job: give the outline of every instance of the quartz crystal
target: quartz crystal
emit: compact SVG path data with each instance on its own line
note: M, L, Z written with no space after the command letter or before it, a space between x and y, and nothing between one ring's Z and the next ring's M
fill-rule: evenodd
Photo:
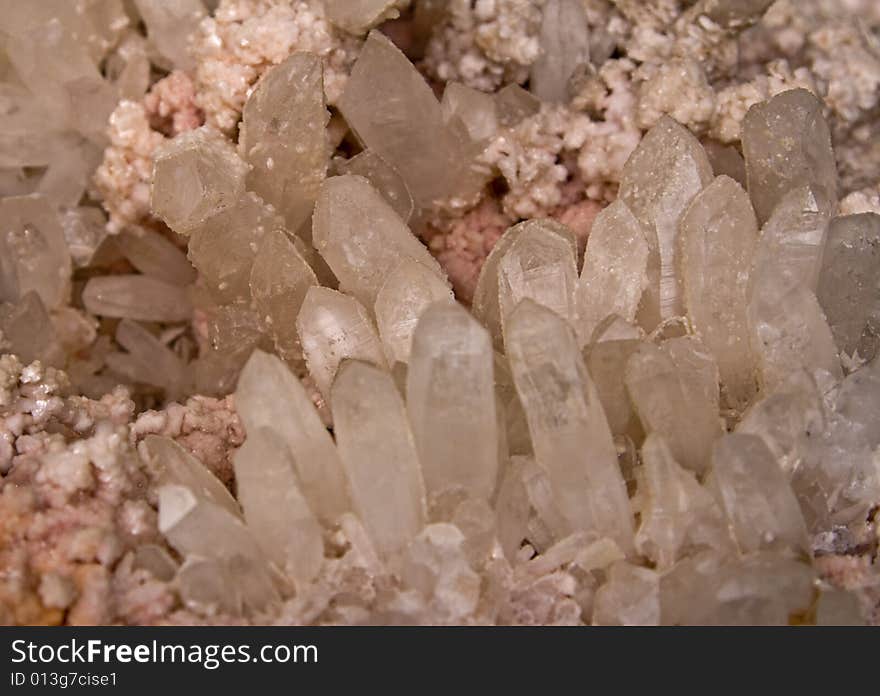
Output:
M747 194L736 182L725 176L719 176L696 196L682 219L680 226L683 300L691 324L717 362L725 404L742 409L750 400L756 389L756 365L752 357L746 310L748 279L758 235L756 218Z
M248 165L236 154L234 147L218 132L206 126L186 132L163 144L154 157L151 197L152 210L176 232L188 235L203 225L208 218L235 205L244 193Z
M266 234L275 231L286 233L283 221L274 210L253 193L247 193L236 204L211 217L203 226L191 234L187 255L217 300L224 303L250 298L250 280L253 263L263 238Z
M192 306L185 290L179 286L169 284L149 276L137 275L114 275L94 277L87 282L82 295L83 303L87 310L95 315L144 321L174 322L190 320L192 312Z
M513 242L500 261L498 269L499 306L502 323L502 332L506 333L510 315L522 300L529 299L554 311L573 327L577 327L577 260L569 241L561 235L549 234L538 226L530 226L522 231Z
M702 548L730 550L731 544L721 510L711 494L699 484L692 473L683 469L675 460L662 437L655 433L648 436L641 449L646 500L641 515L641 523L636 536L636 546L662 570L669 569L684 552Z
M315 273L284 232L276 229L266 233L261 241L251 269L249 286L255 307L266 322L273 337L277 351L283 357L298 357L299 345L296 322L301 307L310 288L319 285Z
M776 207L790 190L808 185L814 186L820 209L826 211L835 206L837 199L837 172L830 131L823 113L823 102L805 89L795 89L780 93L768 101L751 106L743 122L742 142L745 159L749 192L760 223L768 220Z
M163 388L170 399L178 398L182 394L187 392L189 377L185 364L178 355L148 330L136 322L124 318L117 327L115 336L117 343L127 351L126 357L136 364L144 378L139 381ZM112 365L111 354L108 358L108 364Z
M712 169L704 149L692 134L668 116L664 116L645 136L628 160L622 172L619 195L639 221L645 226L651 251L649 259L649 283L643 302L640 320L646 330L653 329L660 320L683 314L679 274L679 225L682 217L693 199L712 179Z
M172 439L156 435L149 435L139 444L138 452L152 470L160 485L171 485L184 487L199 499L209 502L235 517L241 517L241 512L238 503L223 484L197 459L193 455Z
M333 524L341 514L351 509L341 462L333 441L303 385L277 357L256 350L252 354L239 378L235 394L236 409L247 431L251 433L264 426L277 432L291 453L301 489L314 513L326 524Z
M390 375L368 364L358 361L348 361L342 367L333 385L331 401L336 439L350 488L354 507L369 533L379 553L386 556L401 551L421 530L426 520L425 491L417 451L403 402Z
M475 315L491 333L496 350L503 346L501 295L501 271L502 263L515 242L527 234L532 242L521 248L517 257L508 262L506 269L510 276L507 282L506 305L510 311L516 307L509 304L515 301L514 292L539 293L542 265L541 261L558 262L558 268L567 276L571 276L571 263L559 244L552 237L563 241L570 247L572 258L576 260L576 242L570 229L555 221L544 219L535 219L515 225L507 230L497 242L483 264L475 291L472 308ZM553 296L531 297L535 301L553 302L553 309L574 312L567 291L561 290ZM527 265L520 267L522 273L516 274L518 260ZM545 273L550 272L551 268L544 268ZM510 281L514 281L514 286L509 285ZM575 277L577 272L575 263Z
M365 145L385 159L401 173L418 207L429 207L436 201L454 198L471 199L483 185L485 177L471 169L465 143L443 121L440 105L426 81L399 49L379 31L374 30L369 35L338 104L343 116Z
M271 576L268 560L261 551L255 537L242 521L220 506L201 497L185 486L171 484L159 487L159 529L173 547L184 556L197 556L221 562L228 572L235 572L242 577L226 584L243 593L246 605L254 609L259 609L279 600L279 595Z
M430 304L444 300L450 303L454 301L452 290L433 270L415 261L404 261L390 273L377 294L375 312L378 328L389 366L396 362L409 363L413 337L419 318Z
M441 102L441 110L444 123L453 128L457 127L463 129L469 139L476 145L486 144L490 138L496 134L500 126L497 102L492 95L456 82L450 82L445 88Z
M41 195L5 197L0 200L0 292L0 300L16 302L30 291L37 292L47 309L53 309L63 302L68 291L71 268L71 262L60 221L49 200Z
M625 339L603 341L587 347L584 351L585 362L592 378L613 435L629 434L634 435L641 433L641 428L633 407L625 382L621 377L625 371L628 360L639 347L642 342L637 339Z
M693 338L670 339L660 346L649 343L641 344L628 360L624 376L626 387L642 425L647 433L657 433L663 437L676 460L687 469L700 473L707 467L714 440L722 433L719 419L717 371L711 358Z
M507 348L517 389L526 413L538 463L546 472L560 510L572 530L594 531L614 539L626 553L633 549L632 517L610 430L594 385L584 365L573 329L554 312L528 299L520 303L510 318L507 336Z
M548 0L543 8L539 39L541 43L542 51L538 59L532 64L530 74L530 90L543 101L567 103L570 97L569 82L579 69L583 69L589 64L590 50L587 18L584 4L579 0Z
M189 36L196 31L199 23L205 16L205 7L202 0L133 0L147 27L149 40L161 57L167 62L168 66L183 69L190 69L195 66L187 48Z
M253 533L265 555L289 576L304 586L313 579L322 565L324 552L322 529L301 492L296 476L293 458L285 442L276 431L264 427L249 433L246 441L234 456L237 495L242 505L247 526Z
M363 177L347 175L327 179L321 188L315 209L313 223L313 238L316 248L339 280L340 287L370 308L374 305L378 291L390 272L404 260L413 260L436 272L439 278L445 277L440 267L428 251L415 237L393 209Z
M129 262L142 273L173 285L185 286L194 283L196 275L195 270L186 257L185 252L163 235L146 229L131 228L123 231L115 239L117 246Z
M243 158L252 167L246 178L248 189L258 194L284 217L288 229L297 232L309 218L321 183L326 176L330 150L327 140L326 128L329 118L324 101L322 58L312 53L296 52L284 61L266 72L251 94L243 109L239 140L239 150Z
M39 295L33 290L23 296L18 303L0 303L0 341L5 341L4 352L9 351L17 355L26 363L38 360L51 365L63 363L63 355L49 314Z
M621 560L610 567L608 582L599 589L594 600L593 621L594 625L641 626L658 626L661 620L660 587L660 579L658 574L650 569L636 566Z
M325 0L325 10L330 21L335 25L348 32L359 36L386 20L396 18L399 14L400 7L409 4L408 0Z
M427 494L434 495L459 486L472 497L489 500L495 488L498 466L498 441L494 386L492 345L487 331L461 306L449 301L432 304L420 317L414 333L406 387L407 408L419 453Z
M404 223L408 223L413 214L414 205L413 200L405 181L397 170L379 155L368 148L349 159L337 163L337 173L360 176L366 178L372 187L377 190L398 215Z
M341 363L346 359L363 360L382 367L386 366L385 357L380 340L372 320L364 307L354 298L324 287L310 287L306 294L296 321L296 326L302 348L310 374L324 397L329 399L332 383Z
M728 434L719 439L712 454L711 486L716 490L739 549L744 553L764 549L786 549L796 552L808 551L807 533L802 513L789 483L768 447L760 437L744 434Z
M837 348L849 356L857 355L863 360L871 360L878 354L880 347L880 284L876 281L880 275L880 215L867 213L841 217L834 220L830 227L820 273L817 296L830 326Z
M587 242L578 289L578 327L582 342L587 342L600 322L613 313L630 323L635 319L642 293L647 285L647 266L650 249L642 226L623 201L619 200L602 210L594 221Z

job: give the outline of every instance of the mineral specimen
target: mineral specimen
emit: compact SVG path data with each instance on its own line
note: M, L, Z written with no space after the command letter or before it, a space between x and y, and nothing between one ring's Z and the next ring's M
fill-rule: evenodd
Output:
M2 2L0 34L0 624L439 624L450 625L860 624L880 621L877 533L880 498L880 358L878 140L880 14L868 0L633 2L629 0L174 0Z

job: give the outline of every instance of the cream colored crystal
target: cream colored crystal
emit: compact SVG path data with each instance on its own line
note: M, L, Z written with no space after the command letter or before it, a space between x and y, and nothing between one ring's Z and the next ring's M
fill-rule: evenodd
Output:
M611 566L608 576L608 580L596 593L593 610L593 624L609 626L658 626L661 620L660 603L660 577L655 571L621 561Z
M363 360L384 368L387 364L380 340L371 318L362 304L352 297L328 288L313 286L306 293L296 323L298 335L310 374L324 397L329 399L332 384L341 363L346 359Z
M323 69L321 56L299 50L264 74L250 95L243 109L239 138L239 152L251 168L246 179L247 187L275 207L291 231L297 232L310 217L321 182L326 176L330 152L326 128L330 117L324 102Z
M365 145L385 159L401 173L418 207L428 208L438 201L454 198L470 199L476 196L485 181L485 174L474 171L467 155L468 143L463 142L454 131L444 124L439 103L424 78L399 49L377 29L369 34L338 105L347 122Z
M670 568L680 556L701 548L730 549L731 543L721 511L711 494L700 485L692 473L680 468L662 437L655 433L648 436L641 449L646 500L641 513L641 524L635 537L638 550L652 560L661 571Z
M8 196L0 199L0 301L16 302L30 291L37 292L47 309L54 309L63 302L69 291L71 261L61 224L50 200L44 196L36 194L24 196Z
M390 273L377 294L375 306L375 313L378 329L389 365L396 362L409 363L413 336L419 318L428 306L435 302L445 300L451 303L455 301L451 288L432 270L415 261L403 261L395 270Z
M344 160L337 165L338 174L356 175L366 178L369 182L382 196L395 211L404 223L408 223L414 212L413 200L405 181L397 170L379 155L368 148L348 160Z
M538 464L547 472L557 503L572 530L592 531L613 538L626 553L633 549L633 525L625 486L619 468L611 433L594 385L584 365L573 329L554 312L528 299L523 301L511 315L507 335L507 349L517 389L524 407Z
M823 114L824 103L806 89L795 89L780 93L771 99L751 107L743 122L742 142L745 159L749 193L760 223L768 220L776 207L790 190L808 185L814 185L820 210L829 211L837 204L837 168L828 125Z
M374 305L378 291L390 272L405 260L417 261L443 278L444 274L425 246L420 243L390 205L382 197L363 177L347 175L327 179L321 187L313 217L313 240L316 248L339 280L341 289L351 294L369 308Z
M488 332L463 308L455 303L439 302L426 309L419 320L414 333L406 387L407 408L419 454L428 495L435 495L460 486L470 497L488 500L494 492L498 468L498 440L493 373L493 352Z
M533 219L516 225L508 229L496 243L483 264L475 291L472 306L473 313L490 332L496 350L500 350L503 344L502 317L500 299L500 277L502 261L518 239L527 233L532 240L539 240L550 235L565 241L571 249L572 255L576 258L576 241L570 229L564 225L548 219ZM546 244L551 251L561 248L553 240ZM560 254L563 260L560 268L570 270L564 254ZM515 271L515 262L508 267Z
M255 350L240 375L235 393L236 410L248 432L255 432L258 428L267 427L278 433L289 449L293 457L300 486L312 510L326 524L333 524L342 513L350 510L349 496L338 452L309 395L301 383L277 357Z
M256 538L260 547L270 560L303 587L318 574L323 562L323 548L322 529L301 492L296 476L293 458L285 442L276 431L263 427L249 433L245 442L234 455L234 463L237 495L242 507L246 524Z
M578 332L582 343L588 342L599 323L612 313L629 322L634 321L642 295L648 283L647 266L650 249L642 226L622 200L618 200L599 213L592 225L588 239L577 292L578 310Z
M350 487L354 508L363 522L378 552L386 556L402 550L421 530L426 520L425 491L416 448L403 402L389 374L360 361L348 361L342 367L333 385L331 401L337 445Z
M679 274L678 226L685 211L693 199L713 178L711 165L705 152L697 139L687 129L665 115L644 137L625 165L621 177L619 196L645 227L651 250L649 262L649 283L639 321L647 331L653 329L660 320L683 314Z
M798 502L784 474L766 444L757 436L745 434L727 434L717 442L712 455L711 487L716 491L730 525L734 537L742 553L761 549L786 550L808 553L809 547L805 523Z
M636 415L622 375L624 374L628 360L641 344L641 340L633 339L603 341L587 347L584 351L586 365L595 385L612 433L616 435L630 434L637 435L642 431Z
M141 457L150 468L159 485L174 485L183 486L199 498L218 506L236 517L241 517L241 511L237 501L219 479L188 451L172 439L156 435L148 435L138 446L138 451Z
M266 323L275 343L278 354L285 358L296 358L300 353L296 321L309 288L319 284L314 272L284 232L273 229L265 235L261 241L251 268L249 285L255 307Z
M747 405L756 392L756 364L751 352L746 306L749 274L758 238L757 222L748 195L735 181L725 176L719 176L696 196L682 219L680 226L683 300L691 324L718 365L725 404L740 410Z
M151 211L165 221L171 229L181 234L189 234L203 225L208 218L236 204L245 191L245 178L249 167L237 154L231 144L218 132L205 125L195 130L185 132L163 144L155 154L151 190Z
M143 228L126 228L114 239L121 252L136 269L144 274L174 285L184 286L192 284L197 276L195 270L187 258L185 252L162 234Z
M131 319L141 321L174 322L190 320L192 312L192 305L185 290L179 286L168 284L152 277L140 275L113 275L93 277L87 282L82 295L83 304L90 313L100 316Z
M707 469L713 441L721 434L718 403L717 371L712 360L692 338L668 340L662 347L647 342L639 346L627 363L624 379L630 397L646 433L656 432L664 438L675 458L685 468L699 473Z
M581 0L547 0L542 10L542 21L538 38L541 43L542 53L530 67L530 90L543 101L568 103L570 96L569 83L578 71L586 68L590 62L589 32L585 7Z

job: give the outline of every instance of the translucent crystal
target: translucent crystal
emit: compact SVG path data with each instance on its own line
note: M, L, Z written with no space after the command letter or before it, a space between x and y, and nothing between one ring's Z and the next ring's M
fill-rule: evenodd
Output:
M563 278L570 276L571 270L566 254L561 252L561 247L554 238L544 244L543 239L551 236L568 244L573 258L576 258L576 242L570 229L555 221L544 219L534 219L516 225L508 229L496 243L483 264L475 291L472 307L474 314L492 334L494 347L500 350L503 345L502 316L500 298L501 286L500 279L502 262L516 241L527 233L530 241L517 257L527 263L529 250L534 248L536 252L530 260L558 259L558 269L564 272ZM512 259L507 268L511 273L511 281L522 280L506 292L506 305L511 311L516 307L509 304L514 300L513 290L526 292L532 289L539 291L538 283L541 277L540 266L518 277L516 273L517 259ZM559 290L556 299L544 296L545 301L552 302L557 306L566 307L568 295L565 290Z
M521 457L512 457L507 468L504 470L495 500L495 508L497 537L506 558L510 561L514 560L523 540L527 535L530 510L528 492L524 483L524 463Z
M568 103L570 97L569 82L576 72L589 64L590 52L588 26L585 8L581 0L549 0L543 7L542 21L538 38L542 49L541 54L531 66L529 83L531 91L543 101Z
M714 552L705 552L681 561L661 578L661 597L662 621L664 625L788 625L794 616L804 614L813 602L815 575L810 566L775 553L762 552L748 555L742 558Z
M404 222L409 222L414 210L413 200L405 181L396 169L375 152L367 149L347 160L343 161L337 165L337 171L341 174L357 175L366 178L372 187L376 189Z
M493 372L493 352L488 332L464 309L455 303L442 302L431 305L422 315L415 330L407 380L406 398L408 411L420 457L427 493L431 495L459 486L474 498L489 499L495 488L498 466L498 441Z
M880 347L880 285L876 282L880 272L880 215L868 213L836 218L830 226L819 278L817 296L828 321L838 349L848 355L858 354L861 359L871 360L876 356Z
M296 326L296 320L309 288L319 285L315 273L284 232L273 229L265 235L261 241L252 266L250 276L250 288L255 307L267 324L279 354L283 357L296 357L299 353L299 343Z
M746 307L749 272L758 236L757 222L748 195L736 182L725 176L720 176L696 196L682 219L680 226L683 300L691 324L717 362L725 404L741 409L749 402L756 389L755 361L751 354Z
M339 280L341 288L370 308L374 305L378 291L390 272L404 260L414 260L435 271L440 278L445 277L437 262L403 222L394 210L370 184L360 176L346 175L327 179L320 190L313 218L313 240L317 249Z
M188 488L178 485L166 485L158 488L159 506L159 530L176 550L184 556L197 556L222 562L229 570L236 568L241 577L230 583L233 587L240 584L238 590L247 593L248 604L256 609L279 601L279 596L271 577L268 561L260 550L256 539L241 520L223 508L196 495Z
M236 500L225 486L197 459L179 444L170 438L154 435L147 435L138 447L138 452L160 485L172 485L183 486L196 496L221 508L236 517L241 517L241 511Z
M351 508L339 454L310 397L301 383L277 357L256 350L252 354L239 378L235 394L236 409L247 431L253 432L262 427L268 427L278 433L289 449L293 457L301 489L313 511L325 524L333 524L340 515Z
M642 226L623 201L618 200L599 213L592 225L584 256L584 261L578 287L578 329L582 342L587 342L601 320L613 313L630 322L635 319L642 293L647 285L647 265L650 249Z
M611 566L608 580L597 592L594 600L593 615L593 625L640 626L658 626L661 620L660 605L660 579L657 572L622 561Z
M563 318L573 327L577 327L577 261L567 240L555 234L549 234L535 225L524 230L511 245L500 262L498 268L499 302L503 332L505 332L511 314L521 301L527 298L554 311Z
M162 581L167 582L171 581L177 572L178 568L178 564L166 550L160 546L153 544L145 544L136 548L134 552L134 557L133 566L138 569L148 570L154 577Z
M115 336L117 343L127 351L126 357L137 363L144 378L138 380L164 389L169 399L176 399L187 392L190 378L184 362L178 355L144 327L128 319L123 319L118 325ZM108 355L108 364L112 367L112 361Z
M402 174L418 208L430 207L436 201L453 197L469 198L477 194L484 181L484 176L471 171L465 144L444 124L439 104L427 82L398 48L380 32L374 30L369 35L338 104L343 116L361 140Z
M354 507L369 533L379 553L386 555L402 550L422 529L426 518L425 491L417 453L404 405L390 375L363 362L349 360L342 367L333 385L331 402L337 446L346 472Z
M843 590L832 589L821 592L816 609L816 626L862 626L866 625L858 597L854 593Z
M274 210L253 193L247 193L236 204L212 217L201 227L193 232L190 238L188 256L217 300L223 303L250 298L250 280L253 262L265 234L274 231L286 232L283 221Z
M780 93L771 99L751 107L743 122L742 144L745 158L749 193L760 223L768 220L787 192L809 184L815 187L820 209L826 211L837 204L837 172L829 128L823 114L823 102L805 89L795 89Z
M625 165L621 176L620 197L644 226L651 249L649 261L649 282L641 314L641 322L646 330L653 329L660 320L683 314L681 292L678 274L679 254L678 229L681 218L693 199L713 178L711 165L705 152L697 139L682 126L665 115L644 137Z
M409 363L413 336L419 318L428 306L435 302L446 300L450 303L454 301L452 290L434 271L415 261L404 261L390 273L377 294L375 312L379 334L390 366L396 362Z
M497 133L499 127L498 110L497 104L492 95L456 82L451 82L446 85L441 102L441 110L444 122L452 127L460 127L474 144L484 144Z
M194 62L188 51L188 40L190 35L194 33L206 13L202 0L134 0L137 10L147 27L149 39L157 51L170 67L186 70L194 68Z
M326 0L325 9L328 18L333 24L350 33L359 36L386 20L396 18L399 14L399 7L410 3L399 0Z
M296 327L309 371L317 386L325 398L329 398L332 384L341 363L346 359L363 360L386 368L385 357L379 337L367 311L355 298L325 287L309 287L296 321Z
M636 536L636 546L662 570L670 568L680 556L699 548L714 548L720 550L731 550L731 544L721 510L709 492L699 484L692 473L681 468L661 436L652 433L645 441L641 451L646 499L641 514L641 523Z
M83 304L90 313L100 316L127 318L140 321L176 322L190 320L192 312L192 306L185 290L179 286L169 284L149 276L137 275L114 275L94 277L87 282L82 295Z
M239 141L239 150L251 169L247 176L247 186L275 208L285 219L288 229L296 232L310 216L321 183L326 176L330 150L325 129L330 117L324 102L323 70L321 57L300 51L268 70L259 81L244 106Z
M23 296L18 303L0 303L0 332L5 343L2 350L16 355L26 364L36 360L52 365L62 365L64 361L63 351L58 342L55 330L50 317L39 295L33 290Z
M656 432L663 437L677 461L685 468L700 473L708 466L713 441L721 434L718 403L717 371L712 360L692 338L671 339L661 346L648 343L641 344L628 361L624 377L627 390L646 433Z
M727 434L715 444L712 456L711 486L716 490L736 541L741 551L746 552L764 549L773 550L787 549L798 552L808 552L807 530L797 500L784 474L766 444L758 436L743 434Z
M220 613L239 615L242 610L239 593L234 590L234 583L225 563L217 560L195 557L190 557L182 565L176 575L175 580L181 600L187 608L210 615Z
M42 194L0 198L0 300L15 302L32 290L37 292L47 309L53 309L63 302L69 290L71 263L62 227L53 206Z
M323 562L322 529L301 492L296 476L293 458L285 442L277 432L264 427L248 433L247 439L234 455L237 496L241 503L246 523L266 555L291 578L304 585L316 576Z
M612 340L600 342L586 348L584 352L586 365L595 385L612 433L616 435L629 434L638 434L641 429L624 381L621 377L624 373L628 360L638 348L642 341L640 340Z
M633 548L632 522L626 490L619 468L610 430L595 388L583 362L574 332L560 316L530 300L524 300L512 314L507 330L507 349L517 389L526 413L538 463L547 472L556 501L572 530L591 530L615 540L627 552Z
M186 286L194 282L196 273L183 251L163 235L143 228L128 228L119 234L114 240L122 253L137 270L144 274L174 285Z
M493 95L497 106L499 123L504 127L511 127L517 125L523 120L538 113L541 107L541 101L532 94L517 84L509 84L500 89Z
M151 196L152 211L166 222L176 233L189 234L203 225L208 218L235 205L244 193L248 166L237 154L233 146L218 132L205 125L195 130L184 132L161 146L154 156Z

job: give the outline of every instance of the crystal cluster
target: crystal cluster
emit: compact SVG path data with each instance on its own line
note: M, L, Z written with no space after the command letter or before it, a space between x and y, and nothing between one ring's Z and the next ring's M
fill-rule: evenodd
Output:
M663 109L665 85L720 101L738 38L771 4L700 0L684 9L572 0L476 4L386 0L218 3L100 0L75 11L55 2L1 19L7 135L0 139L0 349L0 500L0 535L0 620L150 623L489 624L832 624L880 620L875 555L880 478L880 215L839 205L851 183L835 149L847 122L839 97L788 84L751 93L724 139L698 99ZM108 145L101 172L126 172L102 210L73 170ZM472 299L457 291L455 262L474 262ZM112 607L97 604L101 586L120 593ZM316 43L288 44L308 24ZM31 577L41 578L28 602L19 598ZM236 52L217 53L230 36L239 36ZM526 189L533 208L511 204ZM171 74L152 83L151 66ZM226 83L229 101L211 103Z

